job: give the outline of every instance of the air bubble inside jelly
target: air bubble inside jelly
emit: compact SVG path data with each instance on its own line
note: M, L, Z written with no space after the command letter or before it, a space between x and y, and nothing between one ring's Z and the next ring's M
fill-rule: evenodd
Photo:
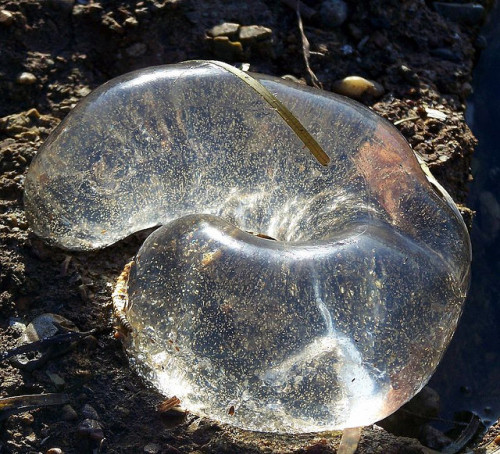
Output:
M25 205L33 231L48 241L68 249L100 249L144 228L161 225L142 245L130 274L128 319L133 328L126 345L131 361L140 373L167 396L176 395L189 411L250 430L277 432L308 432L366 425L388 416L423 387L436 367L456 327L469 282L470 244L466 229L455 206L432 188L405 140L392 126L364 107L338 96L264 76L254 76L297 117L332 160L322 167L281 117L255 92L234 75L209 62L190 62L138 71L109 81L78 104L42 147L31 166L26 182Z

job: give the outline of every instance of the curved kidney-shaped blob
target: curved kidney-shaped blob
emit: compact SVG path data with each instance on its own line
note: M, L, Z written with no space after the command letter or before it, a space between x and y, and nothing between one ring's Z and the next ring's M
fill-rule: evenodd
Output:
M51 242L69 249L101 248L141 229L161 225L142 245L130 274L127 315L133 330L127 343L132 363L166 395L176 395L189 410L254 431L303 432L365 425L385 417L411 398L429 379L453 334L469 284L470 242L463 221L449 196L432 188L407 143L391 125L367 109L344 98L262 75L254 75L301 122L332 160L323 167L271 106L239 78L212 62L189 62L133 72L108 82L79 103L45 143L30 168L26 183L25 206L34 232ZM271 237L278 241L255 236L249 231Z

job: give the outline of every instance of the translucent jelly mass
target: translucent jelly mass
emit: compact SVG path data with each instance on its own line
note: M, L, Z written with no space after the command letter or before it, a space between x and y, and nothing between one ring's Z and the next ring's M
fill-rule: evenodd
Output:
M147 69L117 78L94 91L71 112L40 150L27 175L25 201L27 215L35 232L54 244L71 249L101 248L141 229L162 224L142 245L130 274L128 318L134 329L126 343L132 362L143 375L168 396L176 395L189 411L248 429L281 432L306 432L367 425L389 415L419 391L435 369L455 329L469 281L470 247L466 229L454 204L432 189L407 143L393 127L366 108L338 96L263 76L254 76L295 115L332 159L327 167L322 167L279 115L260 96L237 77L211 62L191 62ZM264 234L277 241L260 237L248 232Z

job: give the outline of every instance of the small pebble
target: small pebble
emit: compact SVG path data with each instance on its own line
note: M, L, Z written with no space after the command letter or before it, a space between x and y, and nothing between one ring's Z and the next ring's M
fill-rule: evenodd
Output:
M134 28L138 26L138 22L136 18L131 16L124 20L124 25L129 27Z
M34 420L34 416L30 413L23 413L20 418L21 421L23 425L29 426L33 424Z
M146 7L140 7L142 8L138 8L134 11L137 17L141 19L146 19L149 15L150 17L150 10Z
M243 54L243 50L241 42L235 41L237 42L230 41L228 37L224 36L220 36L212 39L212 46L214 55L222 60L232 60L240 58Z
M408 82L415 85L418 84L419 80L418 74L408 67L404 65L401 65L398 69L403 78Z
M35 75L29 72L21 72L23 73L19 74L16 80L18 84L25 85L30 85L34 84L37 80L37 79Z
M61 389L64 388L65 384L65 380L59 375L55 373L46 372L47 375L51 381L56 387L57 389Z
M13 22L14 21L14 17L12 13L10 11L4 10L0 10L0 25L6 26L10 26Z
M461 87L460 94L465 98L469 96L472 93L473 89L472 85L468 82L464 82Z
M354 53L354 50L352 46L348 44L346 44L342 46L341 49L340 49L343 55L350 55Z
M91 405L87 404L85 404L82 409L82 414L84 418L88 419L99 420L99 416L97 412Z
M95 441L100 442L104 437L103 429L98 421L91 419L86 419L79 424L78 429L78 434L82 436L86 436Z
M76 94L80 97L84 97L88 95L91 91L91 90L89 87L85 86L76 90Z
M41 115L36 108L31 108L30 110L26 112L26 116L27 116L32 119L40 119Z
M70 421L74 421L78 419L78 416L76 412L72 406L68 404L67 404L62 407L61 411L61 415L63 420L68 422Z
M102 24L111 30L119 34L123 34L124 32L123 27L110 15L112 14L107 14L101 20Z
M69 331L78 331L78 328L69 320L57 314L46 313L40 315L34 319L27 326L25 331L18 341L18 346L48 338L55 336L60 332L60 326ZM28 370L32 370L41 365L52 356L68 350L72 348L72 343L67 344L54 345L47 349L39 351L34 355L27 355L23 354L10 358L11 363L17 367Z
M224 24L217 25L213 27L208 31L208 35L212 37L225 36L231 37L236 35L240 27L240 25L236 23L222 23Z
M272 30L266 27L258 25L252 25L250 26L242 26L239 30L239 38L241 42L260 41L266 40L272 36Z
M155 454L159 453L161 449L160 445L159 445L155 443L150 443L146 445L143 450L145 454Z
M494 440L495 444L500 445L500 435L496 436Z
M22 321L20 318L11 317L10 319L9 317L9 327L13 330L14 330L17 335L22 335L26 328L26 326Z
M46 454L64 454L64 452L59 448L51 448L46 451Z
M333 28L341 26L345 22L347 18L348 12L347 4L342 0L324 0L321 4L319 11L320 20L323 25L327 27Z
M377 98L383 95L384 91L383 86L376 82L357 76L350 76L334 83L332 88L334 92L355 99L361 99L366 94Z
M18 219L15 214L9 214L6 219L9 225L13 227L17 227L18 225Z

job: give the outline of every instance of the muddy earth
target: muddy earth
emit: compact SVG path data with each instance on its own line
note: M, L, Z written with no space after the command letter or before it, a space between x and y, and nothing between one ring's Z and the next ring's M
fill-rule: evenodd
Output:
M50 132L83 96L110 78L140 68L192 59L219 59L260 72L339 90L337 81L354 74L373 81L362 94L346 91L396 125L416 151L421 153L434 174L459 205L469 226L473 215L465 205L470 177L470 161L476 142L464 120L465 100L471 91L472 68L484 43L479 29L491 5L485 1L453 10L425 0L345 0L304 1L301 10L304 33L300 31L294 1L251 0L0 0L0 352L11 351L27 337L26 326L39 315L50 313L64 317L87 335L75 335L75 328L61 322L50 335L67 336L20 357L0 361L0 398L56 392L55 402L0 401L0 453L218 453L256 452L336 453L340 438L338 433L283 436L245 432L188 414L177 416L157 408L166 398L148 387L130 368L114 326L110 298L113 284L126 262L135 254L146 235L138 234L104 250L90 253L74 253L49 247L31 233L23 209L23 182L27 167ZM448 446L448 452L457 452L467 441L478 447L481 436L472 434L458 442L426 424L439 414L438 396L427 388L410 410L402 409L381 425L365 428L357 451L363 453L419 453ZM493 442L499 427L491 429L487 439ZM52 324L54 318L39 322Z

